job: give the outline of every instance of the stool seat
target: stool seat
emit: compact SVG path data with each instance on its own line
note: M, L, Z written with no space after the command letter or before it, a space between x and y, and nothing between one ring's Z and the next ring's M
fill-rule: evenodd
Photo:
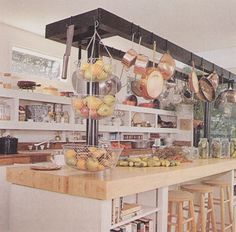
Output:
M194 195L186 191L174 190L173 190L169 191L169 193L168 200L174 202L180 202L194 200Z
M213 192L213 188L212 187L208 185L198 184L188 184L190 185L185 185L181 186L181 189L184 190L191 192L198 193L211 193Z
M225 182L221 180L207 180L203 181L203 183L211 186L218 187L229 187L230 185L230 184Z

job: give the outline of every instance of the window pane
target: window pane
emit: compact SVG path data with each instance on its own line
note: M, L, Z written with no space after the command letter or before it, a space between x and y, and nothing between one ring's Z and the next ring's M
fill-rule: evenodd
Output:
M53 79L60 79L61 69L62 63L62 59L60 59L48 56L38 53L25 49L13 47L12 50L12 72L43 77Z

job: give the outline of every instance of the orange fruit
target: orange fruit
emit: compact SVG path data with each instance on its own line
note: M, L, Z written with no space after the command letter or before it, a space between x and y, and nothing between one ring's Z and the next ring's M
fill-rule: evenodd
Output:
M86 165L86 161L83 159L78 159L77 164L76 163L77 168L81 170L85 170L86 168L85 163Z

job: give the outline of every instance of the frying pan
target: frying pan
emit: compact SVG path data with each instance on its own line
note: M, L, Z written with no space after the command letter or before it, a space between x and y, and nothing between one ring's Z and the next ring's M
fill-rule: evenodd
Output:
M162 75L164 79L165 80L169 80L173 75L175 71L175 67L176 67L175 61L169 53L165 53L161 58L158 65L158 68Z
M142 96L142 92L140 88L140 80L134 80L132 81L131 82L131 90L136 96L141 97Z
M164 82L163 77L161 73L157 68L151 67L152 68L148 68L146 74L142 76L140 84L140 89L144 98L148 100L155 99L160 95L163 89Z
M199 82L199 86L201 90L202 95L203 95L208 102L212 102L214 99L215 101L216 91L213 87L211 82L207 78L203 77L202 77Z
M198 93L199 91L199 84L197 75L195 71L195 66L193 61L192 63L192 70L190 74L189 75L189 86L191 91L195 93Z
M17 85L20 89L26 89L33 90L37 87L39 87L42 85L40 84L36 84L36 82L32 81L19 81L18 80Z

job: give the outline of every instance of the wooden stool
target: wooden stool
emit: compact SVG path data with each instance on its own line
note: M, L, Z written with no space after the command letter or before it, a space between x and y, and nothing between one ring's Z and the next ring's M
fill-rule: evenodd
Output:
M181 186L182 189L188 191L192 193L198 193L200 196L200 205L194 205L199 207L199 210L194 210L199 213L198 214L197 231L205 232L209 232L210 230L210 223L213 232L217 232L216 227L215 217L213 199L213 188L207 185L197 184L190 184L192 185L187 185Z
M221 232L230 231L234 232L234 223L232 207L232 202L231 189L230 184L223 182L225 181L217 180L208 180L202 182L204 183L211 186L219 188L220 194L220 198L214 198L214 204L220 206L220 213L221 221L218 223L216 223L221 225ZM225 203L228 207L229 223L225 223ZM225 197L225 192L226 194L226 200Z
M187 222L187 231L190 232L196 232L196 226L194 216L194 206L193 201L194 197L193 194L189 193L190 192L183 191L177 190L179 191L169 191L168 202L169 202L168 209L168 232L171 232L172 225L173 226L177 227L177 231L179 232L183 232L184 231L183 227ZM188 201L188 218L184 217L184 205L185 201L187 203ZM175 206L177 206L176 215L174 215L172 210L173 210L174 203L178 205ZM176 223L173 223L172 221L173 217L177 219Z

